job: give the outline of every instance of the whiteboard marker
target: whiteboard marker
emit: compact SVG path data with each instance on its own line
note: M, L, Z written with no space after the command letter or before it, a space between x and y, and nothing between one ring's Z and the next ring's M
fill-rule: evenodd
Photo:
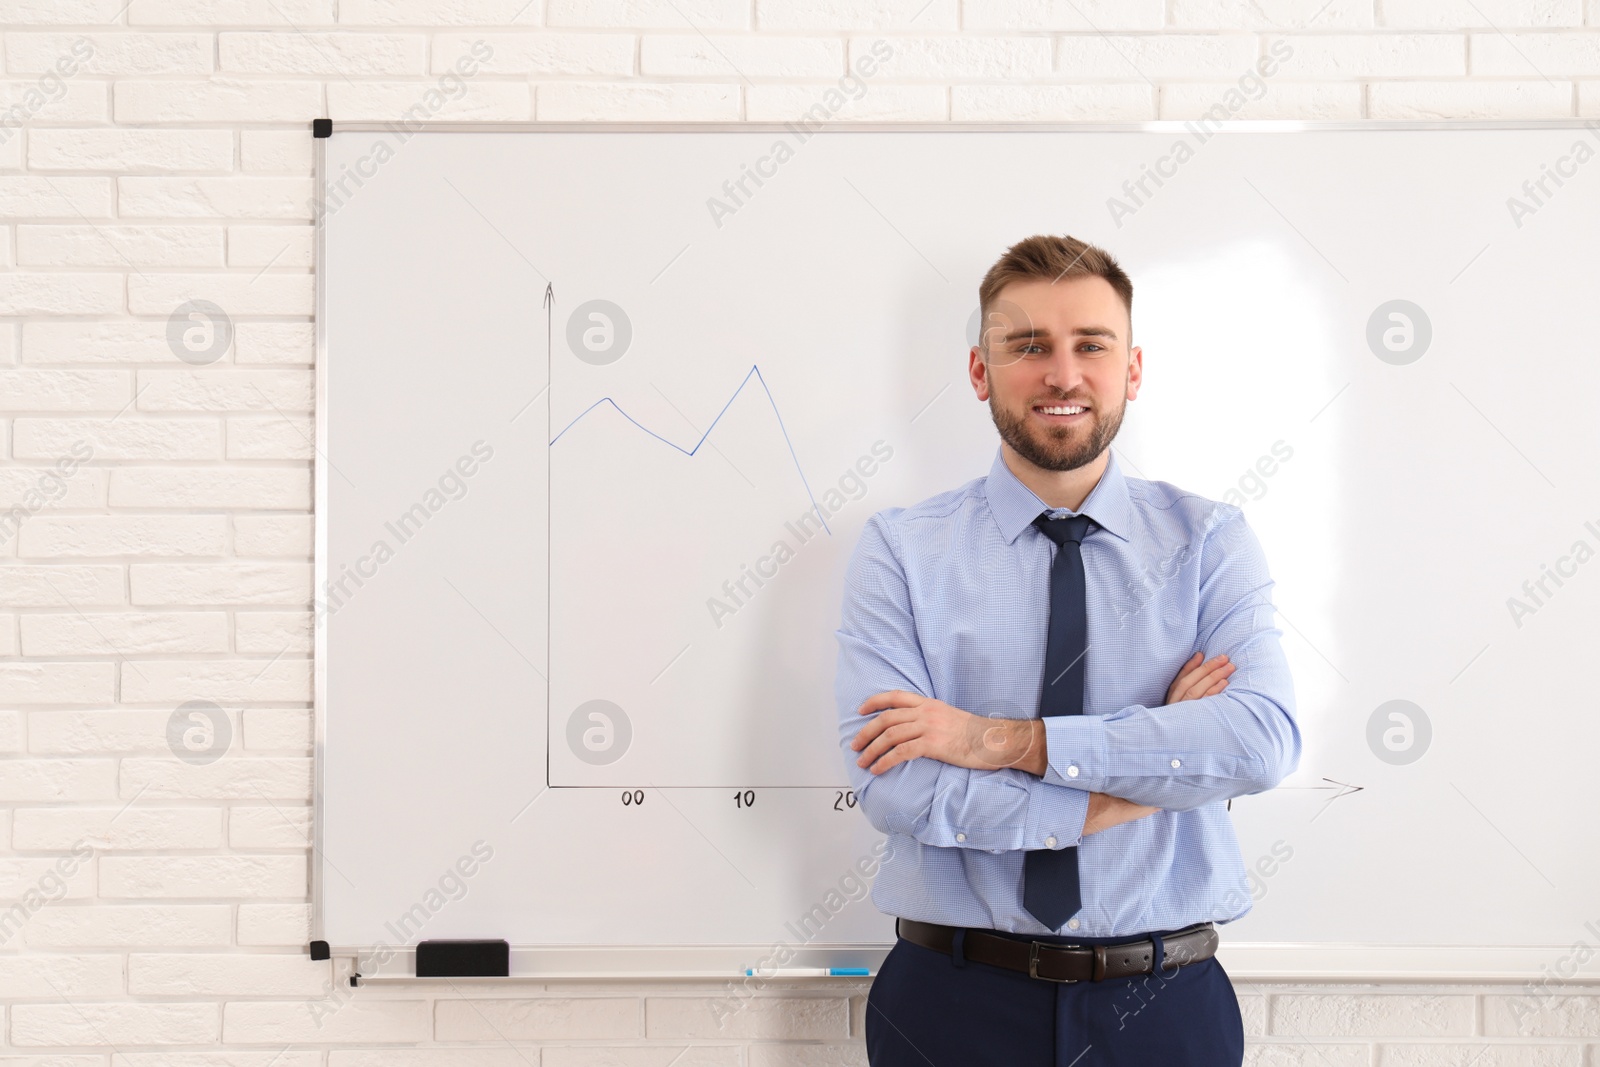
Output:
M839 967L821 967L819 968L781 968L764 972L759 976L766 977L832 977L836 976L859 977L871 976L868 968ZM755 969L747 968L745 972L746 976L756 976Z

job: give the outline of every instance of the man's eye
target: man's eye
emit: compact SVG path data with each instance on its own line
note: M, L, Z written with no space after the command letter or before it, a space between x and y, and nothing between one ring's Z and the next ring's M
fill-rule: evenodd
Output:
M1029 344L1023 346L1019 349L1019 353L1025 355L1032 355L1041 354L1045 351L1042 346L1035 344Z

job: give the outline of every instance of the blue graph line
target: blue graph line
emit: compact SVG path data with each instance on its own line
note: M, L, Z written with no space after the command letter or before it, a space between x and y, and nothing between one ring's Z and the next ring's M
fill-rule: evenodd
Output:
M804 475L775 401L757 365L753 366L692 449L684 449L674 442L662 437L635 420L608 396L597 400L572 420L549 442L552 447L574 425L586 415L600 405L608 403L633 424L651 436L690 456L694 455L705 441L714 427L753 376L758 380L767 397L813 508L825 531L831 538L831 531Z

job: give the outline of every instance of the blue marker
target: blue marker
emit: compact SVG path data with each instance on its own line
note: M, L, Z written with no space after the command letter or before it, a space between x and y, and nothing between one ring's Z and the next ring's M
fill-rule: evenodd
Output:
M870 970L866 968L840 967L827 967L825 968L780 968L762 974L763 977L870 977ZM745 972L746 976L756 976L756 970L748 967Z

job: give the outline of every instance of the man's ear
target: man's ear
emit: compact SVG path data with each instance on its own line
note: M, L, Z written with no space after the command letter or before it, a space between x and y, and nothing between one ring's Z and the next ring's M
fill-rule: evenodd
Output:
M977 399L986 402L989 398L989 384L987 380L987 365L984 359L982 349L974 345L969 351L969 382L972 386Z

